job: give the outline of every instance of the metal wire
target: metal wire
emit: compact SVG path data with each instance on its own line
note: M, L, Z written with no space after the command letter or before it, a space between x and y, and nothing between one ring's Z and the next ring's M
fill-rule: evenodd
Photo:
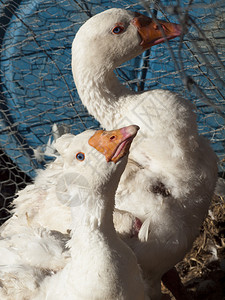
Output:
M195 104L198 117L199 132L209 139L219 158L219 167L221 174L225 171L225 75L225 1L202 0L178 1L180 0L144 1L95 0L91 1L79 0L13 0L0 0L0 154L0 174L1 178L0 203L0 221L3 222L9 216L9 205L15 193L26 185L35 175L35 170L43 166L49 158L42 155L51 136L67 131L78 133L90 127L96 128L100 125L90 116L82 105L77 94L73 81L70 64L71 58L71 44L76 32L83 22L97 13L112 7L118 7L134 10L158 18L180 23L184 33L181 37L159 45L144 53L139 57L125 64L117 70L118 77L133 90L144 90L156 88L169 89L181 94L188 100ZM58 124L57 131L53 125Z

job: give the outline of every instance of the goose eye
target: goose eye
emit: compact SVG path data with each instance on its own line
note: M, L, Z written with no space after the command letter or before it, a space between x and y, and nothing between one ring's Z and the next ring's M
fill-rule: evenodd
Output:
M112 28L112 32L115 34L119 34L123 32L124 31L124 27L120 25L115 26L113 29Z
M85 158L85 154L81 152L80 152L76 154L76 159L80 161L83 161Z

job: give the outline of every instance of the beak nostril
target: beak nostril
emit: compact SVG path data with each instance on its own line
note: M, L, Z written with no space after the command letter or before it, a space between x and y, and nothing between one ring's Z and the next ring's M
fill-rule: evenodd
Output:
M131 22L134 27L136 27L138 33L141 39L140 44L140 45L144 50L148 49L153 46L164 42L171 39L175 38L181 35L181 28L178 24L172 23L162 20L155 20L148 17L144 15L139 14L135 14L135 15Z

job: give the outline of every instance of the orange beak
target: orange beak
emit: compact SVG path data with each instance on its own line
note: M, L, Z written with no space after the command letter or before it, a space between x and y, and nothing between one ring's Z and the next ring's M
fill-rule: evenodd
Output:
M129 151L130 146L139 129L139 127L135 125L129 125L131 126L124 127L120 129L116 130L109 131L99 130L89 139L88 143L106 157L107 162L113 161L115 163L119 161L119 159L126 155Z
M164 21L158 19L155 21L152 19L144 15L137 13L136 12L136 17L132 20L132 24L136 27L142 39L141 43L140 45L144 48L142 49L147 49L151 47L152 46L159 44L163 42L167 39L172 39L180 35L181 33L181 26L177 24Z

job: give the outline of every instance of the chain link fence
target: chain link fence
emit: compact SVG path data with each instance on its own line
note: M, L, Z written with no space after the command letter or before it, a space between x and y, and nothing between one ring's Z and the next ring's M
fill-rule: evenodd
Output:
M136 11L181 24L185 34L180 37L165 43L153 47L142 55L123 65L116 72L123 83L135 91L160 88L172 90L179 93L195 104L198 117L199 132L210 140L212 146L218 155L220 175L224 175L225 167L225 99L225 2L212 0L166 1L148 1L86 0L16 0L12 1L0 0L0 166L1 186L0 197L0 221L4 222L9 216L10 204L15 192L24 187L35 175L35 170L42 167L50 159L47 145L52 137L68 131L76 134L88 128L98 128L99 124L87 112L81 103L76 91L71 72L71 47L72 41L79 27L89 18L97 13L112 7L119 7Z

